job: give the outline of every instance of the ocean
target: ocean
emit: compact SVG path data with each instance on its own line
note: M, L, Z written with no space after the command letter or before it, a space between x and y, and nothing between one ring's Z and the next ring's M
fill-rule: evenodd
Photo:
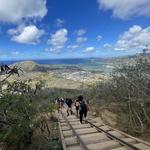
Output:
M18 62L27 61L33 61L39 64L45 64L60 65L76 65L89 63L91 60L90 58L69 58L67 59L44 59L38 60L40 59L36 60L14 60L0 61L0 64L6 64L8 65L13 64Z
M12 65L10 64L18 63L24 61L33 61L37 63L37 64L46 65L56 65L73 66L79 66L84 69L86 70L93 71L98 71L108 73L112 71L112 68L108 67L107 61L106 63L104 59L96 58L68 58L66 59L43 59L39 60L41 59L33 60L18 60L2 61L0 59L0 65L3 64Z

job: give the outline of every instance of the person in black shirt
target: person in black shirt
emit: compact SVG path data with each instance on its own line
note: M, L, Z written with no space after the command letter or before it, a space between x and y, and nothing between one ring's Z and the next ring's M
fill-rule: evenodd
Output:
M66 99L67 109L67 116L69 116L69 111L71 114L72 115L73 114L72 109L72 99L68 98Z
M75 102L75 106L77 118L78 118L79 114L79 108L80 104L78 98Z
M62 114L62 111L64 107L64 99L62 98L60 98L60 109Z
M81 96L78 96L79 104L80 102L79 111L80 119L80 123L82 123L83 119L83 115L85 119L87 115L87 110L88 112L87 107L87 106L84 100L83 101L83 96L79 95Z

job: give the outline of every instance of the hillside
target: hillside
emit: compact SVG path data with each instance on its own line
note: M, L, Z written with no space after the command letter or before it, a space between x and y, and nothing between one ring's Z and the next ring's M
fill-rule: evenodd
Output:
M20 76L19 79L17 75L10 78L9 79L9 80L13 80L15 79L23 81L26 80L32 80L32 84L33 86L40 80L44 80L46 81L46 85L47 87L66 88L76 89L85 86L85 87L98 81L107 79L108 78L104 75L98 72L94 72L86 70L83 70L81 67L72 65L45 65L37 64L36 62L32 61L23 61L25 62L21 62L13 64L10 67L16 66L20 68L24 71L22 72L20 72Z
M138 58L149 58L146 60L150 60L150 55L148 54L146 55L137 55L121 57L103 59L99 58L91 58L89 62L81 65L45 65L39 64L33 61L25 61L17 63L11 65L11 67L16 66L20 67L23 71L24 72L20 72L20 77L19 79L17 75L9 79L12 80L16 79L24 81L25 80L32 80L32 84L35 85L36 82L40 80L45 80L46 82L47 87L68 88L74 89L83 87L83 86L87 87L89 85L93 84L98 81L108 80L110 78L109 74L114 68L122 66L124 64L129 64L131 65L135 63Z

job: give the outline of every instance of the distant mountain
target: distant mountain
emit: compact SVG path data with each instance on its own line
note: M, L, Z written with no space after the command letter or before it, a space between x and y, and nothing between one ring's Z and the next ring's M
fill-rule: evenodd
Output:
M10 66L12 66L16 65L20 67L26 72L46 72L50 71L63 72L82 71L82 70L89 71L97 71L107 73L111 72L113 69L114 68L124 64L130 64L128 65L134 64L137 59L142 58L148 58L149 61L150 59L150 54L144 54L146 55L140 54L135 54L137 55L124 56L120 57L104 58L91 58L86 62L82 64L75 64L77 65L71 64L39 64L33 61L28 61L18 62L12 65Z
M11 66L16 66L21 67L22 70L26 72L31 72L36 71L45 72L49 69L48 68L45 64L45 67L44 65L40 65L33 61L22 61L24 62L20 62L12 64Z
M18 62L11 65L9 66L16 66L21 67L22 70L26 72L42 72L55 71L59 70L62 71L62 70L67 72L68 71L78 71L82 70L80 67L72 65L52 65L48 64L50 65L43 64L39 64L33 61L24 61L22 62Z

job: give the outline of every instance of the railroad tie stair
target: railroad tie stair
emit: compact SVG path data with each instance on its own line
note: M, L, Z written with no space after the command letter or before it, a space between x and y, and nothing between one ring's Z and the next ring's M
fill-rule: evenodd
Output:
M133 137L129 135L112 128L100 122L96 122L95 120L88 120L84 122L86 123L81 124L75 115L68 116L67 118L66 114L63 110L62 114L58 114L59 121L59 125L61 136L62 143L63 147L64 150L150 150L150 144Z

